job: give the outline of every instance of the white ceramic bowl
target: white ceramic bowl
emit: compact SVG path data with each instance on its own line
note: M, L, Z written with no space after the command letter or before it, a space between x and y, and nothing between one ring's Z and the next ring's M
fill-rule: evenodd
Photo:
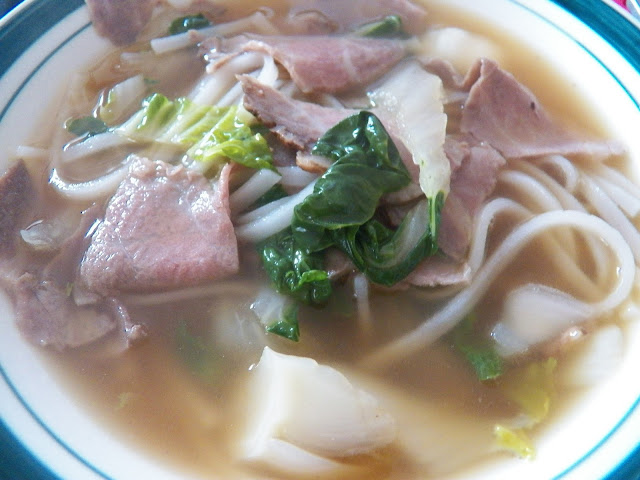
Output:
M158 459L145 456L113 436L50 376L36 349L26 344L16 330L8 303L3 296L0 300L0 435L0 474L7 471L11 478L49 479L168 479L185 478L183 473L173 471ZM640 33L637 20L600 0L484 0L480 1L450 0L452 4L498 24L516 37L520 37L558 70L572 80L582 95L593 100L595 111L628 147L637 175L640 171ZM108 44L93 32L81 0L27 0L0 22L0 148L2 152L28 140L51 99L64 88L69 72L92 63L108 48ZM480 469L472 478L555 479L638 478L640 472L640 378L637 373L640 362L640 321L639 317L629 328L628 349L622 366L607 382L590 393L580 405L547 429L537 441L539 454L534 462L515 460ZM4 156L0 154L0 170L4 169Z

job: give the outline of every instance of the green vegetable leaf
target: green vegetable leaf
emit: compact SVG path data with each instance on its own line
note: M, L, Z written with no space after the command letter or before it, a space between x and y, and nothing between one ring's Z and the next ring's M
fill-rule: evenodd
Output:
M80 117L82 118L69 119L64 125L66 130L75 135L80 137L85 136L90 136L106 132L110 128L101 120L92 116Z
M380 199L386 193L396 191L410 183L410 176L400 157L397 149L379 120L372 113L363 111L342 121L328 131L314 146L312 153L330 158L334 162L316 183L312 194L295 208L292 229L296 242L301 249L310 252L320 251L334 245L341 249L370 280L385 285L392 285L408 275L423 258L437 251L437 233L444 196L439 195L415 206L405 218L400 227L395 232L373 218Z
M298 312L298 306L294 304L290 304L284 310L281 318L278 320L266 326L266 331L283 337L296 342L299 341L299 325L297 316Z
M300 249L295 241L289 228L260 243L257 248L269 277L276 290L280 293L288 295L301 302L309 305L320 306L325 304L331 294L331 284L328 277L328 273L323 269L323 254L306 252Z
M502 375L504 371L504 367L502 359L492 346L491 342L485 338L481 336L475 327L476 321L475 315L469 315L456 327L452 333L454 345L458 351L462 353L473 368L479 380L484 381L493 380Z
M201 13L200 14L181 17L176 19L172 21L167 32L171 35L182 33L195 29L199 29L207 27L211 25L210 21Z
M406 35L402 27L402 19L397 15L389 15L380 20L368 23L360 26L354 32L355 35L366 37L390 38L397 37L405 37Z
M176 333L176 344L178 354L191 373L210 383L214 383L218 377L219 379L220 371L218 363L219 357L217 353L210 344L206 343L202 337L193 335L187 328L186 322L181 322Z
M251 168L268 168L274 170L271 151L264 137L259 133L254 133L249 123L237 117L237 107L220 107L195 104L186 98L178 98L172 101L160 94L153 94L142 101L142 108L114 131L119 134L139 142L155 142L173 146L182 150L196 161L205 163L209 167L223 163L227 159Z

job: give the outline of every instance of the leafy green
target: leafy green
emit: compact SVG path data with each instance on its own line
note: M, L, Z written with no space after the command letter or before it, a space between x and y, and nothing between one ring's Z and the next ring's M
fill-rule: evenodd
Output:
M376 37L383 38L402 37L407 36L403 30L402 21L398 15L388 15L382 19L362 25L355 30L354 34L365 37Z
M492 346L491 342L484 337L480 335L475 327L476 323L475 315L469 315L456 327L452 333L454 346L462 353L473 368L479 380L484 381L493 380L502 375L504 371L504 367L502 359Z
M312 150L313 154L325 156L334 162L316 183L312 194L295 208L292 229L296 243L305 251L316 252L331 246L339 247L370 280L385 285L392 285L408 275L423 258L437 251L437 233L443 200L443 195L417 204L405 218L397 230L391 230L375 219L374 215L382 195L398 190L410 183L410 176L400 157L397 149L377 117L371 113L363 111L340 122L320 138Z
M199 29L207 27L211 25L210 21L201 13L194 15L186 16L174 19L171 23L167 32L171 35L182 33L195 29Z
M191 373L212 384L220 376L220 371L218 363L219 357L216 351L202 337L193 335L187 328L186 322L181 322L178 327L176 334L176 341L177 351L180 357Z
M282 313L282 317L278 320L265 327L266 331L283 337L296 342L299 341L299 325L297 316L298 312L298 306L294 304L290 304Z
M296 243L290 229L286 229L260 243L257 248L263 262L266 272L275 288L279 293L286 294L303 303L315 306L321 306L327 302L332 290L327 272L323 268L323 255L319 253L311 253L303 251Z
M75 135L80 137L85 136L90 136L106 132L109 127L101 120L93 116L79 117L81 118L69 119L64 125L66 130Z
M237 106L225 107L198 105L186 98L178 98L173 101L162 95L156 93L146 98L142 103L142 108L115 130L119 134L136 141L161 143L181 149L193 159L211 166L221 163L227 159L251 168L266 168L273 169L271 150L261 133L253 133L251 125L237 117Z

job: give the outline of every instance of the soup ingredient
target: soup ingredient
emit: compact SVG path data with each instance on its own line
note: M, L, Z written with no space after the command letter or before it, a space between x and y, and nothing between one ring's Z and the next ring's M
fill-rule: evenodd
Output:
M107 37L114 43L118 45L124 45L133 42L151 18L157 0L86 0L93 25L100 35Z
M230 166L224 167L214 190L201 174L159 161L153 162L147 159L136 158L131 162L128 175L109 202L104 219L96 229L80 266L80 281L85 289L107 296L115 292L145 292L196 285L233 274L238 270L238 252L234 229L229 217L228 194L228 179Z
M201 170L205 171L213 165L218 165L228 160L254 168L273 168L271 152L263 135L252 131L250 123L252 119L248 116L242 117L237 107L219 107L195 104L186 98L179 98L173 101L160 94L154 94L143 101L141 109L114 131L118 134L138 142L155 142L169 145L186 150L186 154L195 161L202 163Z
M187 32L188 30L205 28L206 27L211 26L211 22L202 14L200 14L181 17L176 19L172 21L169 27L168 33L171 35Z
M12 166L0 179L0 254L5 255L11 255L14 251L16 242L18 238L17 233L21 226L21 222L28 211L30 205L33 200L33 196L35 192L30 176L24 161L19 161Z
M375 398L352 385L345 376L329 366L321 365L309 358L280 354L266 346L259 362L251 373L248 413L250 412L239 454L244 461L266 464L275 469L291 473L292 465L300 465L300 459L313 458L314 462L370 453L392 442L396 434L395 424L392 418L380 408ZM313 473L313 463L307 465L298 473ZM333 464L322 462L325 467Z

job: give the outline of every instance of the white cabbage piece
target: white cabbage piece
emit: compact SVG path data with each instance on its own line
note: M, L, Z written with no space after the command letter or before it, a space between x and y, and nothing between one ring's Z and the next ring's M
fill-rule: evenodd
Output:
M413 157L413 161L419 168L419 184L428 199L434 199L438 193L448 194L451 173L449 161L444 151L444 143L446 134L447 116L444 112L443 102L444 92L441 78L426 71L416 61L409 61L396 68L379 87L368 94L375 105L376 113L382 113L381 117L393 136L401 140Z
M421 37L418 49L418 54L430 57L447 60L461 74L465 74L478 58L491 58L499 63L503 55L501 49L494 43L487 38L456 27L445 27L430 30Z
M503 356L510 356L524 353L531 347L555 338L572 326L578 325L593 317L595 312L592 306L579 300L564 292L547 286L536 284L527 284L512 291L505 301L501 318L490 334L496 342L498 352Z
M395 423L392 417L381 409L373 396L353 386L346 377L333 368L319 364L311 358L280 354L265 346L260 361L251 373L252 377L248 405L249 416L239 454L244 461L260 464L290 475L329 474L335 477L357 467L340 462L340 458L372 452L391 443L396 435Z

